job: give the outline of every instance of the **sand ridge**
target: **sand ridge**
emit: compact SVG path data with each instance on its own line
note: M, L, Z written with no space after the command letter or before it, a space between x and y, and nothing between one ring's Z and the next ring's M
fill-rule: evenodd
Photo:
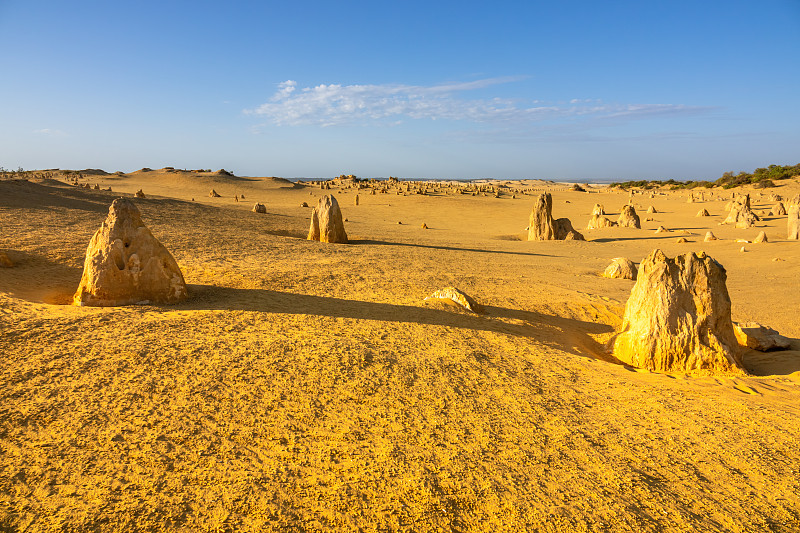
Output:
M614 220L630 195L598 187L581 194L562 184L506 183L499 197L459 194L429 186L425 194L382 194L336 185L330 190L278 180L154 171L117 175L88 175L82 180L114 191L91 190L57 183L0 180L0 246L18 265L0 272L0 495L0 525L27 531L85 530L254 531L364 530L789 531L800 528L797 436L800 425L800 329L794 317L800 298L794 290L800 247L785 240L785 217L766 217L753 229L723 226L725 200L688 203L684 191L632 197L643 228L584 229L598 201ZM619 324L632 281L600 277L612 257L627 257L638 263L655 246L669 255L703 249L726 267L734 321L760 321L793 339L793 351L746 354L749 376L694 376L654 374L617 363L603 349ZM176 258L189 285L190 299L178 305L86 309L67 305L79 282L86 246L114 198L141 188L149 197L135 200L149 228ZM589 242L528 242L523 239L535 192L550 189L558 216L567 216ZM305 241L312 205L329 192L338 196L351 245ZM452 284L486 306L482 316L421 300L435 290ZM791 197L800 187L791 179L763 195L751 190L753 207L761 217L771 191ZM742 248L737 238L753 239L763 229L771 242ZM256 201L266 204L267 214L249 212ZM695 218L700 203L712 216ZM721 240L701 242L709 229ZM660 224L673 232L654 234Z

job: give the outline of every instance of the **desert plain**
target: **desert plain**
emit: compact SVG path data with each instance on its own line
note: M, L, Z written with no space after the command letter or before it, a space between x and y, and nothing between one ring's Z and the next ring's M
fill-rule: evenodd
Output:
M0 530L21 531L800 531L800 306L800 242L786 240L786 216L769 216L771 193L788 198L800 193L797 176L769 189L708 189L703 201L687 202L688 190L657 189L635 193L597 185L575 192L566 184L530 180L478 182L461 195L453 182L416 183L331 181L329 185L166 169L112 174L84 170L75 187L72 172L50 171L22 179L0 179L0 248L15 265L0 269ZM725 267L733 321L766 324L791 340L791 349L768 352L743 351L743 374L658 373L620 363L606 349L619 327L634 281L600 276L614 257L626 257L638 263L656 247L669 256L703 251ZM151 232L173 253L188 285L189 298L175 305L72 306L90 240L119 196L133 198ZM526 225L537 194L551 192L554 217L567 217L587 241L527 241ZM350 244L306 241L312 208L323 194L333 194L340 204ZM640 216L642 228L585 229L595 203L603 204L612 221L630 199ZM733 192L748 193L761 220L747 230L721 224ZM424 297L447 285L458 287L486 307L482 315ZM753 239L765 230L768 243L736 242ZM256 202L265 204L266 213L251 212ZM708 230L719 240L703 242Z

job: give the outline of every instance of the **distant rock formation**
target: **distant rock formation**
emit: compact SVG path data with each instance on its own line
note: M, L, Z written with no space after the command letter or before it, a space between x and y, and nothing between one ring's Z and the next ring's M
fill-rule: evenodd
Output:
M612 227L617 225L615 223L606 217L597 214L593 214L586 228L588 230L598 229Z
M634 206L630 204L626 204L622 209L617 221L617 225L621 227L629 227L639 229L641 228L640 219L635 210Z
M261 203L255 203L252 209L252 212L256 213L260 213L264 214L268 212L265 205Z
M718 240L718 238L710 231L708 231L705 236L704 241L704 242L708 242Z
M111 204L107 218L92 238L87 249L82 279L73 300L76 305L99 306L116 306L137 303L145 301L155 303L175 303L187 297L186 285L178 264L170 253L152 234L142 221L139 210L131 200L119 197Z
M704 208L703 208L695 215L698 217L706 217L710 216L709 212Z
M647 212L649 214L654 214L658 213L658 212L655 207L651 205L651 206L648 207Z
M674 260L668 258L659 250L653 250L640 264L637 281L626 304L621 331L613 341L613 354L620 360L634 366L662 372L681 372L702 371L743 373L741 356L731 320L731 304L726 285L726 271L721 265L701 252L699 256L692 253L677 256Z
M136 197L139 198L146 198L145 194L142 189L139 189L135 194Z
M357 206L359 205L359 194L356 194L354 197L354 205Z
M760 219L752 210L750 206L750 196L748 194L738 196L732 201L729 213L723 224L732 224L737 228L745 229L753 226Z
M213 189L209 192L209 197L216 198L222 197Z
M313 209L311 223L307 239L323 242L336 243L348 243L348 238L344 226L342 214L338 203L336 199L333 195L324 195L319 200L317 206Z
M528 241L555 240L584 240L583 235L576 231L572 226L571 222L566 218L562 218L554 220L552 214L552 197L550 193L544 193L539 195L533 208L529 218Z
M13 261L9 258L6 252L0 252L0 267L6 268L10 268L14 266L14 265Z
M772 207L769 213L770 216L783 216L787 215L786 209L783 203L779 201Z
M800 240L800 205L795 204L790 206L788 211L787 230L787 239L792 240Z
M610 278L614 278L634 280L636 279L638 270L635 264L629 259L622 257L612 258L612 263L606 268L602 275L603 277Z
M753 243L767 243L768 241L765 231L762 230L754 240Z
M604 206L602 204L596 203L593 208L592 211L592 217L597 216L601 216L606 214L604 210Z
M466 309L475 313L483 313L485 308L464 292L456 288L451 286L436 291L428 297L424 298L424 301L435 300L445 301L449 303L454 303Z
M655 233L663 233L670 232L672 231L668 229L663 226L659 226L655 231Z

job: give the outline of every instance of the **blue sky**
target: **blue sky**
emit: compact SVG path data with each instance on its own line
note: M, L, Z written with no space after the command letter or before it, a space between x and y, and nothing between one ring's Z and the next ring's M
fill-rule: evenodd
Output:
M0 165L10 168L95 168L130 171L143 167L226 168L241 176L326 177L342 174L428 178L536 178L569 180L638 179L717 179L725 170L750 171L762 165L800 163L800 0L723 1L379 2L116 2L0 0Z

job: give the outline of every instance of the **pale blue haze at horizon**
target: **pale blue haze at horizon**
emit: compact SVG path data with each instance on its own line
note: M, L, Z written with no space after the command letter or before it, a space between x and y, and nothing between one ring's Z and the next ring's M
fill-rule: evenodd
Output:
M142 167L228 168L240 175L323 177L341 174L434 178L634 179L639 178L714 179L727 170L751 171L759 165L800 163L799 61L800 2L796 0L677 2L371 2L73 2L0 0L0 63L5 78L0 88L0 165L10 168L99 168L130 171Z

